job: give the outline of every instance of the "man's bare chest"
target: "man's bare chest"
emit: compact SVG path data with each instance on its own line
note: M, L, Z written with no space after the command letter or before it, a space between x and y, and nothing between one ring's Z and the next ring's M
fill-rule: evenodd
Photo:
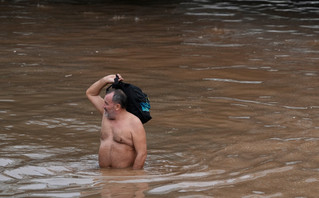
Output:
M104 123L103 125L102 123L101 133L101 137L102 141L104 140L111 141L115 143L129 145L127 146L133 147L132 132L130 128L123 126L118 125L116 124L108 123Z
M112 133L113 131L112 138L113 136L113 141L120 144L125 144L129 146L133 147L133 143L132 139L131 132L126 129L125 130L121 129L123 130L117 129L113 129Z

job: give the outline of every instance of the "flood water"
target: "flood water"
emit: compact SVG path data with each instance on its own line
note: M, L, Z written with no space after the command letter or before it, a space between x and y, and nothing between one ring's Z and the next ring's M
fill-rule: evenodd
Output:
M319 190L319 1L267 0L218 1L194 0L174 1L116 2L36 1L11 1L1 0L0 5L0 89L0 197L7 197L198 197L308 197L318 197ZM152 120L144 125L147 132L148 156L144 170L99 169L97 159L101 117L86 98L85 91L94 82L104 76L113 73L120 73L126 81L142 88L150 96Z

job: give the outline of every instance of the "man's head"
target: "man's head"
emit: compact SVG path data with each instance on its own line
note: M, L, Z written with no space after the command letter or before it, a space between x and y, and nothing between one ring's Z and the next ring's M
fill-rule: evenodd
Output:
M107 91L104 100L104 108L106 117L110 119L115 119L115 117L119 111L126 108L127 104L127 97L125 93L122 90L118 89L111 89Z

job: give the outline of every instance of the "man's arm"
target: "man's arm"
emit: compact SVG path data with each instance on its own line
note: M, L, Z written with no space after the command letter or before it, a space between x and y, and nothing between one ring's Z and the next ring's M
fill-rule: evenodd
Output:
M104 99L99 95L103 87L114 82L114 78L117 76L112 74L104 77L94 83L87 89L86 94L88 98L90 101L101 114L103 114L104 110L103 105L104 107ZM122 80L121 76L120 79Z
M132 134L134 147L137 154L133 165L133 169L142 169L144 165L147 156L147 152L146 135L145 130L141 122L137 124L137 130Z

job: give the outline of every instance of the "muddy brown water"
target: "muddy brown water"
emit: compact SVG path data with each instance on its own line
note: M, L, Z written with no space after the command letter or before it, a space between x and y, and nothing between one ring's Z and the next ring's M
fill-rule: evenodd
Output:
M200 197L317 197L319 193L319 32L319 14L318 1L190 1L134 3L122 2L84 2L0 1L0 89L0 197ZM86 88L98 79L110 73L121 73L126 81L141 87L150 96L153 119L145 125L148 144L148 157L143 171L102 169L98 169L97 156L99 141L100 117L85 97Z

